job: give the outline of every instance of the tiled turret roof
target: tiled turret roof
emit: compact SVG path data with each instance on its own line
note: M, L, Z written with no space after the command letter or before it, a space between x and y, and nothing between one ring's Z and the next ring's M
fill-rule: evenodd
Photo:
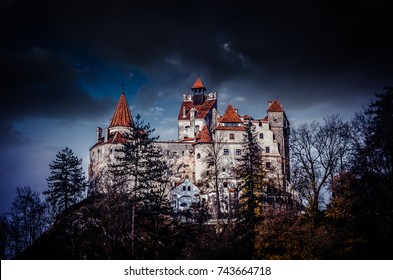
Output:
M204 125L202 129L198 134L196 138L198 139L198 142L206 143L210 143L212 141L210 133L206 125Z
M194 84L191 88L193 91L206 91L206 89L202 82L200 78L200 75L198 74L197 78Z
M122 92L122 93L119 100L114 114L109 127L121 126L128 127L133 127L134 125L133 121L128 104L124 92Z
M277 99L275 99L270 105L267 111L270 112L284 112L282 105L279 103Z

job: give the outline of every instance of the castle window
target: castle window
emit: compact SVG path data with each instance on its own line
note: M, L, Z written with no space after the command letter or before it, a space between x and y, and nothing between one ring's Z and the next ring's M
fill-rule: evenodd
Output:
M263 133L260 133L259 136L260 139L263 139L264 137Z
M223 185L224 188L227 188L228 187L228 183L226 182L224 182Z
M228 136L230 136L230 140L234 140L235 138L233 133L232 133Z
M263 125L263 123L261 122L259 122L259 127L262 127Z
M268 146L265 147L265 152L268 153L270 153L270 147Z
M183 191L186 191L186 186L184 184L183 189Z
M241 154L241 149L236 149L236 156L240 156Z
M229 149L224 149L224 155L229 155Z
M266 168L269 169L271 168L271 163L270 162L266 162Z
M191 191L191 187L189 185L187 188L188 191Z
M175 150L173 153L173 156L176 156L177 154L177 152Z
M200 159L201 157L200 153L197 154L197 159Z
M275 140L275 134L273 134L273 140Z
M167 156L169 156L170 152L171 151L167 150Z
M182 155L184 156L184 151L182 151Z

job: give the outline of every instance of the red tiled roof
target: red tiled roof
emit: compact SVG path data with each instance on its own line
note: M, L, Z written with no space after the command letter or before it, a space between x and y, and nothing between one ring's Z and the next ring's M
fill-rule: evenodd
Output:
M284 112L282 105L279 103L277 99L275 99L271 104L269 107L267 111L270 112Z
M196 138L198 139L198 142L208 143L212 141L210 133L206 125L204 125L202 129L198 134Z
M242 121L239 116L235 109L233 108L231 104L230 103L227 107L225 112L223 116L220 120L220 122L227 123L242 123Z
M132 118L130 111L124 92L122 92L112 119L109 127L122 126L128 127L132 127L134 126Z
M239 131L246 131L246 129L243 125L241 126L216 126L218 127L214 130L224 130Z
M91 149L97 146L107 144L123 144L128 141L127 138L125 138L121 132L117 131L115 132L110 134L108 139L107 142L104 142L104 137L100 138L100 142L97 142Z
M266 116L260 121L265 122L269 121L268 120L268 116Z
M202 82L200 78L200 75L198 74L197 78L194 84L191 88L193 90L198 90L196 89L203 90L205 91L206 89Z
M247 115L242 116L243 119L252 119L252 117L246 114Z
M193 107L197 112L195 118L202 119L204 119L209 112L215 105L217 101L216 99L211 99L213 100L209 100L205 101L202 105L194 105L192 101L183 101L181 105L178 117L178 120L183 120L190 119L190 111ZM186 110L184 117L183 110L184 106Z

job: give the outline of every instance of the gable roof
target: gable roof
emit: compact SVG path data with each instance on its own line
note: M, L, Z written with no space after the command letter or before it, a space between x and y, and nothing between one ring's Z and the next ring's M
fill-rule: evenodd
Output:
M134 125L130 110L128 104L127 100L123 91L120 97L115 111L109 127L122 126L129 127L133 127Z

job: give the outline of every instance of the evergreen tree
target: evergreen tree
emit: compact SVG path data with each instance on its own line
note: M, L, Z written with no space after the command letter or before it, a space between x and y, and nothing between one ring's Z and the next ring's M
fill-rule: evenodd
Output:
M239 191L238 226L241 242L245 246L244 257L249 258L253 256L255 239L255 230L257 225L260 221L261 217L263 202L264 187L266 183L262 157L262 149L257 142L257 136L254 125L250 123L244 136L243 154L239 160L239 165L237 169L237 178L240 180Z
M9 227L9 223L6 215L2 213L0 215L0 259L3 260L7 258L7 249L9 242L8 243Z
M367 106L363 112L356 115L352 123L352 136L353 158L351 172L355 174L358 182L354 182L362 187L361 192L367 195L362 206L365 211L364 216L360 218L365 226L365 230L369 244L368 250L369 258L391 258L393 249L392 237L393 233L393 145L392 135L393 129L391 124L393 117L393 87L385 87L382 93L376 94L376 99Z
M81 199L87 187L86 179L81 165L83 160L75 156L71 149L67 147L56 155L56 159L50 164L51 174L47 179L48 185L48 190L43 192L47 197L48 202L55 214L61 213L66 210L72 205Z
M125 194L129 199L132 213L131 230L131 257L135 259L137 247L135 241L137 237L137 226L144 227L145 237L151 241L149 249L154 258L158 257L160 237L170 224L171 204L169 200L170 193L169 178L169 168L166 162L162 158L161 150L154 144L158 137L150 136L155 130L150 128L150 124L145 124L138 114L135 119L134 126L131 132L123 136L125 140L122 146L115 151L119 154L115 158L117 162L110 166L110 172L113 178L112 193L118 193ZM147 251L146 244L143 249Z

